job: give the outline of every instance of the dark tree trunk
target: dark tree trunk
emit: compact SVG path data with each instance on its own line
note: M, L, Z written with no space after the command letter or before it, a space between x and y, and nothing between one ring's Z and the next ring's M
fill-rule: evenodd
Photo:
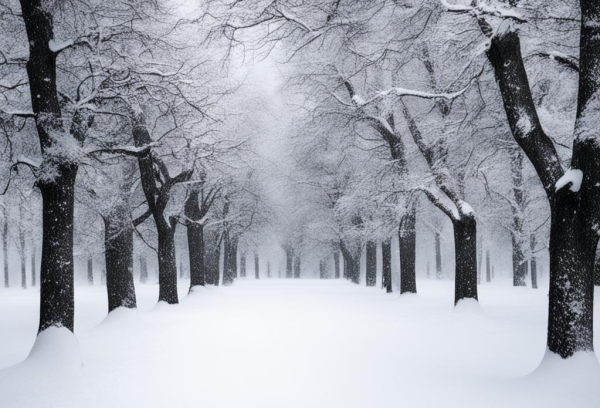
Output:
M326 277L325 264L323 260L320 260L319 263L319 278L321 279L325 279Z
M300 278L301 272L301 260L300 256L296 256L294 259L294 278L296 279Z
M293 278L293 250L291 249L287 249L285 250L286 254L286 278Z
M3 255L4 277L4 284L7 289L10 285L10 280L8 260L8 223L6 217L6 211L5 214L5 220L4 220L2 236L3 240Z
M339 279L340 277L340 254L338 250L335 250L333 254L334 260L334 270L335 276L334 274L335 279Z
M246 276L246 256L245 252L242 252L240 255L240 277L245 278Z
M495 277L495 268L493 264L492 267L492 272L491 270L492 281Z
M64 327L72 331L74 327L73 252L73 225L74 187L78 164L63 158L57 158L52 172L56 175L50 180L37 180L43 203L43 232L40 283L40 319L39 332L53 326ZM52 13L47 8L42 0L25 1L21 0L21 9L29 43L29 58L27 64L27 71L33 112L36 116L36 127L42 152L46 152L57 143L55 134L59 135L64 131L56 84L56 54L51 51L47 43L54 38ZM85 136L85 128L80 115L76 112L72 121L75 131L73 135L80 144ZM52 157L47 161L52 162Z
M104 268L101 273L101 283L102 285L106 285L106 271Z
M87 262L87 280L89 285L93 285L94 284L93 265L93 259L89 256Z
M346 275L347 279L356 284L360 284L360 263L361 251L357 249L355 254L352 254L343 242L340 245L346 270Z
M179 278L182 279L185 277L184 271L183 262L184 261L180 260L179 271Z
M73 332L74 326L74 281L73 258L73 223L75 170L66 172L60 181L55 179L53 184L46 184L41 187L43 202L43 233L40 278L40 318L39 333L50 327L65 327ZM47 43L43 46L47 47Z
M36 280L36 261L35 246L32 247L31 262L31 287L35 287L37 283Z
M108 298L108 313L120 307L133 308L137 308L133 274L133 238L134 230L130 218L130 212L128 206L123 205L115 208L111 213L104 217L105 237L105 249L106 283ZM145 269L145 259L142 267Z
M392 293L392 277L391 254L391 240L389 239L382 242L382 260L383 264L382 275L383 286L387 293Z
M600 286L600 246L599 244L596 253L595 263L594 270L594 285L596 286Z
M530 258L531 280L533 289L537 289L538 288L537 281L537 260L535 254L536 239L534 234L531 234L530 241L531 258Z
M254 263L255 279L259 279L260 278L259 261L259 257L258 253L255 252L254 255Z
M415 268L416 248L416 209L413 205L402 218L399 230L400 267L400 293L417 293L416 284Z
M486 282L491 282L491 274L490 255L490 251L488 248L486 251Z
M187 227L188 249L190 269L190 291L196 286L204 286L206 281L206 261L205 256L206 252L204 238L204 226L200 221L205 213L198 204L198 200L200 191L196 188L191 188L185 203L184 210L186 217L189 221L186 226Z
M177 281L177 272L174 235L175 233L175 223L169 226L164 225L157 227L158 243L158 249L159 297L158 302L164 301L168 304L178 304ZM166 224L165 219L161 220Z
M144 255L140 255L140 282L142 283L146 283L148 279L147 261Z
M377 261L376 250L377 244L373 241L368 241L366 245L366 286L376 286L377 265Z
M513 277L513 286L525 286L526 284L527 263L525 258L525 254L521 245L518 240L522 238L516 235L516 233L512 233L512 244L513 248L512 255Z
M440 232L436 231L435 234L435 248L436 270L436 279L441 280L443 275L442 272L442 267L441 246L441 236Z
M593 351L593 267L598 238L596 227L599 221L598 205L600 201L600 192L596 186L600 179L600 146L597 142L598 128L597 123L591 123L585 116L597 114L597 94L600 87L597 77L600 66L600 26L591 22L600 20L600 3L592 0L581 0L580 69L573 151L570 171L581 171L582 182L579 187L570 182L557 190L556 185L564 173L553 143L541 126L529 85L521 53L519 36L515 31L493 36L487 54L496 76L513 136L528 156L546 190L551 209L549 314L548 321L548 349L564 358L568 358L578 351ZM524 116L530 123L526 132L519 124Z
M232 259L233 273L233 277L235 280L238 276L238 263L237 261L238 243L237 239L232 239L231 241L232 243L232 247L231 245L232 253L231 252Z
M188 248L190 268L190 290L195 286L204 286L206 278L205 249L203 225L198 223L190 223L187 227Z
M233 284L235 276L234 263L235 265L235 257L232 240L230 238L228 231L224 231L224 253L223 276L223 285L226 286Z
M26 250L25 235L23 230L20 230L20 245L21 249L20 253L21 271L21 278L22 288L25 289L27 288L26 267Z
M474 216L464 216L457 220L453 220L455 245L455 304L461 300L471 298L477 300L477 260L476 229L476 221Z
M212 232L207 235L209 237L205 242L205 258L206 272L205 277L206 283L217 286L219 285L220 269L219 267L220 263L220 242L219 237L217 233Z
M343 268L343 278L345 279L349 279L348 272L348 264L343 255L343 253L342 252Z

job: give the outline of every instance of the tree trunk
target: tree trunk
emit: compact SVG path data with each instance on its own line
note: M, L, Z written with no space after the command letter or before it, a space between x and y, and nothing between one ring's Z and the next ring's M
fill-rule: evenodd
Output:
M377 259L376 250L377 244L373 241L368 241L366 245L366 286L376 286L377 264Z
M344 260L346 271L346 275L347 279L356 284L360 284L360 263L361 251L357 249L356 254L353 255L343 242L340 245L342 253Z
M400 262L400 293L417 293L416 284L415 268L416 248L416 209L413 205L403 217L400 225L399 234Z
M568 182L563 188L556 188L557 183L564 174L553 143L541 126L533 100L521 53L519 36L514 30L493 37L487 55L494 70L513 135L532 163L547 193L551 210L549 315L548 322L548 349L564 358L568 358L578 351L593 351L593 267L598 238L596 229L599 221L597 208L600 198L596 185L600 179L600 168L597 124L589 121L597 115L597 96L600 84L597 80L598 70L600 66L600 27L592 22L600 20L600 3L592 0L581 0L580 71L571 171L581 171L582 181L580 187ZM524 116L531 124L525 133L519 124Z
M319 263L319 277L320 279L324 279L326 278L325 273L325 265L323 260L320 260Z
M335 250L333 254L334 260L334 270L335 276L334 274L335 279L339 279L340 277L340 255L339 250Z
M146 283L148 279L148 275L147 264L146 259L144 255L140 255L140 282L142 283Z
M101 273L101 283L102 285L106 285L106 271L104 268Z
M65 327L73 332L74 326L74 283L73 254L73 220L74 198L74 186L76 171L72 170L64 175L61 181L55 180L54 183L41 186L43 201L43 236L40 275L40 323L38 333L50 327Z
M26 267L26 250L25 235L23 230L20 230L19 236L20 242L21 251L20 251L21 273L21 278L22 288L25 289L27 288Z
M204 233L204 225L199 222L202 215L198 203L199 190L195 188L191 188L188 194L184 207L184 213L189 221L186 226L187 227L188 249L190 272L190 291L196 286L204 286L206 281L206 267Z
M164 301L168 304L178 304L177 281L177 272L174 235L175 233L175 224L167 227L165 219L160 221L155 223L160 225L160 228L157 224L158 245L158 263L159 297L158 302Z
M259 257L258 253L255 252L254 255L254 263L255 269L254 267L255 275L255 279L259 279L260 278L259 263Z
M5 214L5 220L4 220L2 236L3 240L3 255L4 277L4 284L7 289L10 285L9 267L8 260L8 224L6 216L6 211Z
M234 262L235 264L235 256L233 253L233 244L231 241L228 231L224 231L224 248L223 281L223 285L226 286L232 285L235 277Z
M137 308L133 274L133 238L134 230L130 218L130 212L128 206L121 206L116 208L104 218L105 236L104 244L105 248L106 283L108 298L108 313L120 307L131 308ZM146 266L143 258L142 271Z
M291 249L286 249L286 278L292 278L293 276L293 250Z
M512 255L513 277L513 286L525 286L526 275L527 271L527 265L525 257L525 254L519 241L520 237L516 233L512 233L512 244L513 248Z
M270 262L268 262L267 265L267 277L270 278L271 278L271 269Z
M294 259L294 278L296 279L300 278L301 272L301 260L300 256L296 256Z
M382 242L382 260L383 264L382 275L383 286L387 293L392 293L392 277L391 254L391 238Z
M488 248L486 251L486 282L491 282L491 274L490 255L490 251Z
M537 289L538 288L537 281L537 260L535 256L535 250L536 242L535 235L531 233L530 242L531 258L530 258L531 280L533 289Z
M31 261L31 287L35 287L37 283L36 280L36 261L35 246L32 246Z
M89 285L93 285L94 284L93 267L93 260L91 256L89 256L87 262L87 280Z
M440 232L436 231L435 234L435 247L436 269L436 279L438 280L442 279L442 267L441 246L441 236Z
M464 216L457 220L453 220L455 247L455 304L461 300L471 298L477 300L477 268L476 221L474 216Z
M217 286L219 285L220 270L219 266L220 262L221 249L218 234L214 232L210 232L207 236L208 238L205 242L205 280L206 284L209 284Z
M40 316L39 333L52 326L68 328L72 332L74 328L73 251L73 227L74 187L78 166L76 162L48 155L47 163L53 163L52 167L53 178L37 182L43 200L43 232L40 279ZM70 135L65 135L56 85L56 54L51 51L47 44L54 38L52 13L46 8L42 0L25 1L21 0L21 9L29 43L29 58L26 67L29 81L32 109L36 117L36 126L42 154L46 153L59 142L56 135L61 138L70 138ZM80 116L76 113L72 121L78 132L74 135L80 144L84 136Z
M245 278L246 276L246 256L245 252L242 252L240 255L240 277Z

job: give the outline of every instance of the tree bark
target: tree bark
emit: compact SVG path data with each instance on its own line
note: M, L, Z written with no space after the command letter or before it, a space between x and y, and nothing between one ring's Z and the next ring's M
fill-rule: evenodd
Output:
M382 263L383 261L382 270L382 276L383 286L387 293L392 293L392 282L391 251L391 238L382 242Z
M400 267L400 293L417 293L416 284L415 268L416 248L416 209L414 205L409 208L407 212L402 218L399 230Z
M108 311L109 313L118 308L123 307L132 309L137 307L133 273L133 239L134 229L130 217L130 211L128 206L124 204L116 207L108 214L104 217L105 237L104 241L105 249L106 283L108 298ZM142 270L145 270L145 259L143 259Z
M294 261L294 278L296 279L300 278L301 272L301 260L300 256L295 256Z
M442 270L441 244L441 236L440 232L436 231L435 234L435 248L436 270L436 279L438 280L442 279L443 275Z
M339 279L340 277L340 255L339 250L335 250L333 254L334 260L334 270L335 276L334 274L335 279Z
M21 251L20 251L21 273L21 285L23 289L27 289L26 264L26 248L25 235L23 230L21 229L19 234Z
M234 262L235 264L235 257L232 240L230 239L229 232L225 229L224 236L224 253L223 276L223 285L226 286L232 285L235 277Z
M293 250L289 248L285 250L286 254L286 278L293 278Z
M91 256L87 258L87 280L89 285L93 285L94 284L93 265L93 260Z
M548 349L566 359L579 351L593 351L593 267L598 238L596 230L600 217L597 210L600 196L596 183L600 181L600 147L597 142L598 125L588 119L597 117L598 103L597 96L600 86L597 80L597 73L600 68L600 27L592 22L600 20L600 3L590 0L581 0L580 71L574 144L570 171L582 171L582 185L575 188L572 182L557 190L556 184L564 174L553 143L541 126L533 100L522 58L518 33L511 31L493 37L487 55L495 74L513 136L528 156L546 190L551 209L549 318L548 329ZM520 124L524 117L531 123L526 132Z
M453 220L454 229L455 251L455 304L464 299L478 299L477 292L477 268L476 221L474 216L464 216L457 220Z
M210 232L207 236L208 238L205 242L205 264L206 268L205 272L205 283L217 286L219 285L220 271L220 263L221 249L220 240L218 234L214 232Z
M376 286L377 263L377 259L376 250L377 244L373 241L368 241L366 245L366 286Z
M190 292L194 286L204 286L206 281L206 265L205 254L206 252L204 238L204 226L196 222L187 224L188 251L190 267ZM185 215L189 218L191 216Z
M66 328L73 331L74 327L73 252L73 226L74 188L78 165L75 161L51 156L47 161L52 162L54 178L38 180L37 185L40 190L43 203L43 231L40 282L40 317L39 332L53 326ZM78 111L73 115L71 136L64 133L63 124L56 83L56 54L51 51L47 43L54 38L52 13L41 0L21 1L21 9L29 43L29 57L26 68L29 81L32 109L36 117L36 127L41 149L43 154L57 143L55 134L63 138L74 137L79 144L85 136L85 126Z
M340 246L344 260L346 271L345 270L347 279L356 284L360 284L360 263L361 251L357 249L353 255L342 240Z
M31 287L35 287L37 283L36 280L36 261L35 246L32 246L31 261Z
M533 289L537 289L538 288L537 281L537 260L535 254L536 239L534 234L531 234L530 241L531 258L530 258L531 280Z
M320 260L319 263L319 278L321 279L325 279L326 277L325 264L323 260Z
M178 304L177 281L177 272L175 250L175 244L174 237L176 224L172 222L171 226L163 225L157 228L158 242L158 249L159 297L158 302L164 301L168 304ZM167 222L163 219L164 225Z
M491 282L491 274L490 255L490 251L488 248L486 251L486 282Z
M246 256L245 252L242 252L240 255L240 277L245 278L246 276Z
M4 278L4 284L6 288L10 287L10 279L8 259L8 224L7 220L6 211L5 212L5 219L3 225L2 240L3 238L3 256Z
M255 275L255 279L259 279L260 278L259 263L259 256L257 252L255 252L254 255L254 263L255 269L254 267Z

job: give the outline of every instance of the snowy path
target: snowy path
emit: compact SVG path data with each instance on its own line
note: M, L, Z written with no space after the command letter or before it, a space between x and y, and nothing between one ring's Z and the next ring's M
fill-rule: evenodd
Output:
M544 371L535 377L519 378L536 369L545 351L546 289L512 288L505 283L481 286L482 311L468 305L454 312L452 305L453 283L419 280L419 296L387 295L378 289L361 287L342 281L239 280L232 288L210 288L185 299L179 306L153 306L157 285L138 286L140 313L121 313L102 323L106 306L104 287L77 287L76 328L85 366L65 372L49 373L40 368L19 366L0 371L0 404L1 408L24 407L208 407L422 407L600 407L600 372L594 357L592 369L581 368L593 360L586 358L572 364L579 374ZM37 299L35 291L10 290L0 290L0 369L24 360L32 345L37 324ZM181 282L181 296L185 296L187 282ZM567 381L571 385L557 387L558 381Z

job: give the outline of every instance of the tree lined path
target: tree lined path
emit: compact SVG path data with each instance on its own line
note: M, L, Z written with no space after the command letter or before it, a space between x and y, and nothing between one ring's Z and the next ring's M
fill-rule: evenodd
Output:
M389 407L405 404L412 407L458 407L531 406L533 399L547 406L591 407L600 395L583 373L562 372L572 388L553 387L559 375L523 377L538 367L545 339L546 293L514 289L508 280L480 287L485 300L454 306L451 281L418 280L420 294L400 296L338 280L240 279L231 287L208 287L186 297L189 282L182 280L179 285L180 305L155 304L158 285L139 285L137 310L120 309L103 321L107 302L103 287L82 287L77 290L76 332L84 364L80 370L23 370L23 364L0 372L0 389L4 406L75 407L168 407ZM38 299L31 291L7 290L0 297L0 311L17 306L24 312L19 321L6 313L0 314L0 345L0 369L22 361L30 350L36 328ZM24 364L38 364L34 357Z

